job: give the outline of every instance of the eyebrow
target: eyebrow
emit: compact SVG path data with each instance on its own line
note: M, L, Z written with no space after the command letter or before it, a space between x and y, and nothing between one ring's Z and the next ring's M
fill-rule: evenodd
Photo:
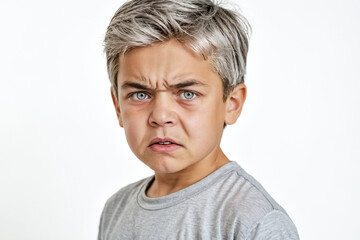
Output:
M142 84L134 82L126 82L124 83L123 83L121 87L122 89L133 88L144 90L149 90L151 89L146 86Z
M192 80L188 80L172 85L170 85L170 88L174 88L176 89L183 88L191 86L202 86L206 85L204 83L194 79L190 79Z
M176 89L183 88L191 86L202 86L206 85L204 83L194 79L190 79L192 80L187 80L176 84L170 85L168 88L172 89ZM145 85L141 84L141 83L125 81L121 86L122 89L133 88L144 90L148 91L153 90Z

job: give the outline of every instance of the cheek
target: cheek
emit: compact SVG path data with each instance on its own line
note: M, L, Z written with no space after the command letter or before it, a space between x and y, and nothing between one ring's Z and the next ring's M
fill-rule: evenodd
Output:
M140 114L136 114L136 112L130 110L128 111L125 110L123 116L122 114L123 123L123 127L125 132L126 138L131 149L141 143L141 140L146 132L144 128L145 125L146 127L146 120L143 115L142 117Z
M214 97L214 99L207 99L204 101L200 102L196 108L192 109L185 114L189 115L186 117L193 119L192 123L193 122L199 125L205 125L209 126L219 124L219 122L223 122L224 120L224 108L225 106L223 102L215 101L219 98Z
M138 141L139 136L138 135L137 128L132 127L128 125L125 125L124 128L125 133L128 144L131 147L129 148L133 148Z
M194 116L190 117L186 119L186 123L185 125L189 140L190 151L193 157L197 158L198 157L202 158L207 155L216 148L220 143L222 132L222 125L217 122L214 115L209 113L208 111L203 111L205 112L200 112Z
M206 103L203 103L201 107L193 110L182 115L182 120L187 131L191 135L193 139L197 139L204 143L204 141L208 142L210 139L214 139L222 132L224 120L223 112L223 108L221 104L217 104L216 102L210 102Z

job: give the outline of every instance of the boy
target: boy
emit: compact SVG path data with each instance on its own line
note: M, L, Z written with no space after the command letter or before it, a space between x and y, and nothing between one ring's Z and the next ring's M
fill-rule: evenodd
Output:
M239 14L223 8L209 0L132 0L124 4L115 14L109 25L105 39L105 48L109 76L112 85L111 92L120 126L124 128L128 144L135 155L155 172L153 176L129 185L119 191L108 200L102 215L99 230L99 240L130 239L298 239L296 228L286 213L269 195L256 180L249 175L235 162L230 162L220 148L220 142L225 125L235 123L241 112L246 96L246 88L244 81L249 27L246 20Z

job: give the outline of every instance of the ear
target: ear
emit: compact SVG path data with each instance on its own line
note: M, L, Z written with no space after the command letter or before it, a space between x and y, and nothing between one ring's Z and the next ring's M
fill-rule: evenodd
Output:
M234 124L237 120L241 113L244 103L246 99L247 91L245 84L241 83L243 84L238 84L232 92L231 92L226 101L226 106L225 123L228 125Z
M111 95L112 99L116 112L120 127L123 127L123 124L121 116L120 108L119 103L116 97L115 96L116 92L115 94L112 88L109 90L111 91Z

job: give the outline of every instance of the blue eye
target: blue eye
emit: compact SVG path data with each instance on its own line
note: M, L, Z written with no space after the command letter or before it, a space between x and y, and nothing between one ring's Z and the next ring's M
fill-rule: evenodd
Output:
M189 91L183 91L180 95L181 98L185 100L190 100L194 99L197 95L193 92Z
M132 94L132 98L135 100L140 100L138 101L144 100L150 98L149 95L144 92L136 92Z

